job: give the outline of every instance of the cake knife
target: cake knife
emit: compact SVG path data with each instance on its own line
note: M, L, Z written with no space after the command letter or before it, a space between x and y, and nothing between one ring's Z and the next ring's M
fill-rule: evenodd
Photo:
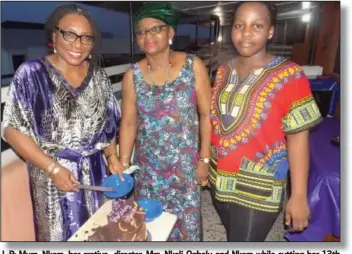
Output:
M87 185L78 184L74 184L74 186L80 189L90 190L99 191L104 191L102 192L109 191L114 191L114 189L112 188L99 186Z

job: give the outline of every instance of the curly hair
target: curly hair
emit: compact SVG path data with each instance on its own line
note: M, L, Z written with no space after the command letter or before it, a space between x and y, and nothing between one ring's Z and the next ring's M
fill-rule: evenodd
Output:
M138 27L140 21L145 18L154 18L160 20L172 28L175 29L178 23L179 17L179 13L173 7L170 3L166 2L147 2L139 9L135 15L134 22L134 31L136 31Z
M258 1L256 2L262 4L268 9L270 16L270 21L271 25L275 27L277 18L277 9L275 4L271 2L262 1ZM243 2L239 2L235 7L233 14L233 18L232 23L233 23L235 15L240 6L246 3L253 3L251 2L241 1Z
M99 29L95 22L91 17L86 10L74 4L70 4L66 5L63 5L56 8L49 16L46 21L45 26L46 35L49 42L52 42L52 36L55 31L58 24L62 18L69 14L76 14L81 15L87 19L90 24L94 38L94 42L93 47L91 53L91 57L90 61L95 68L99 68L102 62L101 47L101 34Z

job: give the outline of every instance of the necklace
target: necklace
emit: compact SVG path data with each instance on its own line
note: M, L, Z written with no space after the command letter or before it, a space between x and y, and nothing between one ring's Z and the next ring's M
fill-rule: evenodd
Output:
M148 75L154 87L155 86L156 87L160 85L156 85L152 78L151 73L151 68L149 64L148 66ZM171 67L171 63L169 63L168 68L166 79L163 85L164 85L168 82L170 75Z
M168 69L165 82L164 83L162 86L166 85L170 77L170 75L172 64L171 57L170 55L169 66L168 64ZM151 81L153 86L155 87L159 87L159 85L156 85L152 78L151 67L149 63L148 64L148 76Z

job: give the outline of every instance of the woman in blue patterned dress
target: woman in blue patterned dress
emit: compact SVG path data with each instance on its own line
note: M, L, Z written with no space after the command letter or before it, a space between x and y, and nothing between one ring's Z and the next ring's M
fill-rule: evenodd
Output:
M106 155L110 172L114 173L119 171L116 147L116 136L118 129L118 123L120 116L109 79L104 70L98 66L100 39L99 32L93 21L85 11L74 5L66 5L57 8L49 17L45 27L49 38L54 43L54 53L40 59L27 61L20 66L14 75L4 111L4 124L5 130L4 137L17 153L26 160L29 169L30 183L34 208L37 241L67 241L80 227L104 202L103 194L90 191L78 191L73 184L77 182L90 185L99 185L107 172L107 168L103 159L103 151Z
M170 47L174 35L177 18L171 6L167 3L146 3L136 15L135 31L138 45L147 57L136 64L124 76L123 84L122 115L120 133L120 159L123 166L128 166L133 147L135 143L135 163L142 169L136 173L136 182L135 195L136 199L147 198L158 200L163 204L164 210L177 215L178 219L169 239L173 241L199 241L201 233L200 200L200 184L207 182L209 157L210 153L210 122L209 118L211 91L209 77L205 67L201 60L193 55L180 52L171 52Z

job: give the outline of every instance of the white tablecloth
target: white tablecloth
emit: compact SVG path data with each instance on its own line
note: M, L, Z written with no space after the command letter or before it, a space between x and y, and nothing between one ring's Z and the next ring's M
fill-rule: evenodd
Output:
M163 212L159 217L152 221L146 223L147 229L151 235L152 241L167 241L176 222L177 218L176 216L167 212ZM87 237L92 234L92 229L98 226L102 226L108 224L107 215L111 212L112 204L112 200L105 203L81 228L67 241L82 241L87 240Z

